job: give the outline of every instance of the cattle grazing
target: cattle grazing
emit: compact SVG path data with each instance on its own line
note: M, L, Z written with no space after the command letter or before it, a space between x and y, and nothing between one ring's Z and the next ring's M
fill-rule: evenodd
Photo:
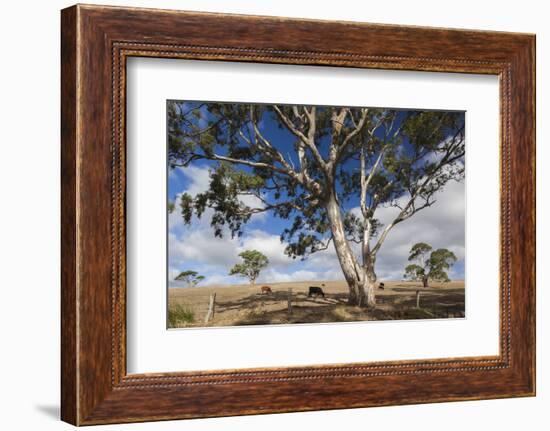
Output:
M380 289L384 290L385 285L383 284L385 283L381 282L378 287Z
M261 289L261 293L264 294L271 294L272 292L271 288L268 286L262 286Z
M309 286L308 298L309 297L313 297L313 296L317 297L321 296L325 299L325 295L321 287L315 286Z

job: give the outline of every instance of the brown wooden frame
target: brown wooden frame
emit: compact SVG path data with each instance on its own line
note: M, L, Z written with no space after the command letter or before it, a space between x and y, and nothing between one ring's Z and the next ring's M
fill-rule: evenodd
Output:
M61 44L62 50L62 236L61 419L77 425L359 407L535 395L535 35L261 17L79 5L62 10ZM365 68L493 74L500 76L501 158L501 211L500 352L499 356L282 368L127 375L125 353L125 67L128 56L339 66Z

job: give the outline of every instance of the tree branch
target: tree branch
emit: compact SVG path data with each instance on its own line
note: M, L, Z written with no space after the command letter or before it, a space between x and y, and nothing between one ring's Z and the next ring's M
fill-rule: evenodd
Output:
M223 120L224 122L224 118L223 117L218 120L207 127L201 130L196 131L192 133L188 133L182 132L183 135L190 138L197 137L204 133L205 133L211 130L219 125Z
M361 132L367 121L367 115L370 109L366 108L362 110L362 114L360 119L357 124L354 120L352 121L355 126L351 132L347 134L343 141L341 145L336 145L334 141L331 146L330 163L334 166L337 164L338 160L343 152L347 146L357 134Z
M361 206L361 210L364 217L367 218L369 209L366 204L366 197L369 186L383 158L386 149L385 145L381 150L376 160L369 173L368 177L366 177L366 157L364 145L361 147L360 162L360 166L361 172L360 176L361 184L361 194L360 198Z
M345 148L352 138L356 136L363 128L366 123L367 117L367 116L369 109L364 109L360 120L356 127L345 137L340 147Z
M263 204L266 210L283 207L291 207L302 212L303 208L294 202L290 201L287 201L275 203L271 203L258 193L250 191L248 192L239 192L238 195L253 196L259 200ZM254 208L249 207L253 210Z
M291 121L280 109L277 105L273 105L273 108L276 112L278 116L285 125L289 131L299 138L306 144L308 143L308 139L307 138L301 131L297 129Z
M309 121L309 131L307 138L303 132L296 128L292 122L280 109L277 105L273 105L273 108L281 120L285 125L289 131L299 138L312 153L319 166L324 169L326 168L326 163L319 152L315 144L314 136L315 134L315 109L313 106L311 112L305 111Z
M397 224L409 218L416 213L434 204L435 200L429 201L438 189L435 189L429 193L425 199L425 203L419 207L415 207L415 200L428 184L441 170L445 166L450 164L464 156L464 151L451 157L453 153L463 141L463 138L459 139L458 143L453 142L460 136L461 128L454 136L452 139L453 143L448 147L446 152L431 175L429 175L412 191L410 199L400 212L393 222L386 226L372 250L372 254L375 255L380 248L390 230Z
M323 245L318 247L315 247L315 252L322 251L328 249L329 246L333 239L333 238L332 234Z
M277 167L271 164L266 163L262 162L255 162L247 160L241 159L237 159L232 157L224 156L216 154L206 155L193 154L185 163L173 163L172 166L179 167L186 167L194 160L209 160L222 161L231 163L240 164L251 167L255 168L268 169L285 175L290 176L289 172L283 169Z

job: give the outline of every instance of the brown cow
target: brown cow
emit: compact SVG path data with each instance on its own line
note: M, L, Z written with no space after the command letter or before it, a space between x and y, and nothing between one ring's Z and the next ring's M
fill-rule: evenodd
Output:
M272 292L271 288L268 286L262 286L261 289L261 293L264 294L271 294Z

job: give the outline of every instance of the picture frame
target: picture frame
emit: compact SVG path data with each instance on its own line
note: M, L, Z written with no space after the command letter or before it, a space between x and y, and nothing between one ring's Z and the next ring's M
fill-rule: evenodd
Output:
M83 5L76 5L61 11L61 227L62 278L61 283L61 419L75 425L83 425L393 405L526 396L535 396L535 35L524 34L324 21ZM260 368L133 374L126 372L126 103L126 60L131 57L144 57L380 69L498 75L500 92L500 221L500 295L500 355L487 357L450 357L435 359Z

